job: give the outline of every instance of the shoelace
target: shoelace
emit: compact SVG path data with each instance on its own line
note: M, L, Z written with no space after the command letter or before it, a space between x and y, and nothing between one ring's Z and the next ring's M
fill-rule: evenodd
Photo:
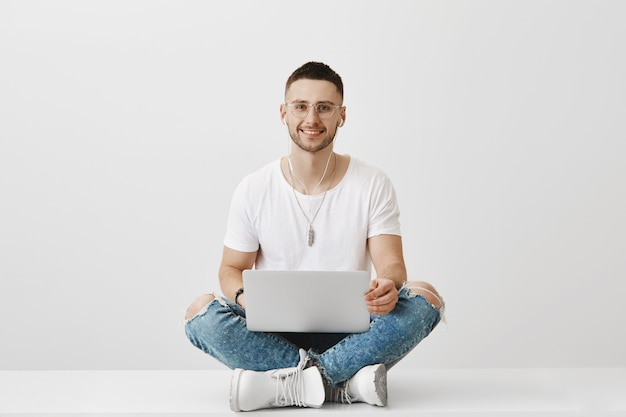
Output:
M330 387L330 394L328 400L332 402L344 404L351 404L359 399L357 397L353 397L349 394L347 386L342 387Z
M300 362L296 367L292 368L282 369L272 375L277 379L275 400L275 404L279 406L294 406L303 407L306 405L304 401L304 385L302 376L302 372L306 362L306 351L300 349Z

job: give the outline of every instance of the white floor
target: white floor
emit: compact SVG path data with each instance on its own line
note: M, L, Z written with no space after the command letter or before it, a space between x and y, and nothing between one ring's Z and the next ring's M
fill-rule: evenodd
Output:
M396 416L477 417L485 416L512 417L530 416L571 417L576 416L593 417L626 416L626 368L586 369L503 369L451 370L405 370L397 368L388 373L389 403L385 409L362 404L345 405L327 404L321 409L285 409L257 411L253 413L270 416L359 415L378 413ZM229 371L0 371L0 416L38 417L43 416L141 416L234 415L228 407Z

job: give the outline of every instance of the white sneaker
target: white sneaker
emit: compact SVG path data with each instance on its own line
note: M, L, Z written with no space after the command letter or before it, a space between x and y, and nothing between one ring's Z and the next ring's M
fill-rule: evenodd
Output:
M260 409L293 406L318 408L323 405L325 393L321 375L317 367L311 367L303 369L306 362L306 351L301 348L300 353L301 359L297 367L272 370L263 372L235 369L232 376L230 394L230 406L232 411L250 411Z
M353 377L349 379L344 387L330 387L326 393L326 400L340 403L349 404L356 402L363 402L381 407L387 405L387 372L384 364L377 364L364 367L356 373Z

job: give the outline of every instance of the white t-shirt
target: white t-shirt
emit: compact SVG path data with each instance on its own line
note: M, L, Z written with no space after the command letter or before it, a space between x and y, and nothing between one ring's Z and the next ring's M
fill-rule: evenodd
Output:
M244 252L258 252L255 268L277 270L371 270L371 264L367 248L367 238L383 234L400 235L399 210L393 185L384 172L355 158L350 158L349 166L343 180L335 187L324 194L310 196L295 192L302 208L311 220L321 203L321 207L312 225L316 236L312 246L308 247L308 223L296 200L293 189L284 177L280 165L280 160L274 161L245 177L236 188L232 199L224 245L232 249Z

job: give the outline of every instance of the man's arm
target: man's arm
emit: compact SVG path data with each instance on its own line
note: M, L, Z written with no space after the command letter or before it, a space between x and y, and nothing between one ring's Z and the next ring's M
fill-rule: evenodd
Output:
M396 235L380 235L368 239L368 248L373 265L376 271L377 278L370 283L370 291L366 294L366 299L370 313L379 315L386 314L393 310L398 300L398 291L407 278L407 274L403 256L402 243L401 237Z
M235 301L236 291L243 287L242 271L246 269L252 269L255 263L258 252L243 252L232 249L225 246L223 250L222 260L219 271L219 279L221 288L224 295L231 300ZM244 307L244 296L240 295L237 301Z

